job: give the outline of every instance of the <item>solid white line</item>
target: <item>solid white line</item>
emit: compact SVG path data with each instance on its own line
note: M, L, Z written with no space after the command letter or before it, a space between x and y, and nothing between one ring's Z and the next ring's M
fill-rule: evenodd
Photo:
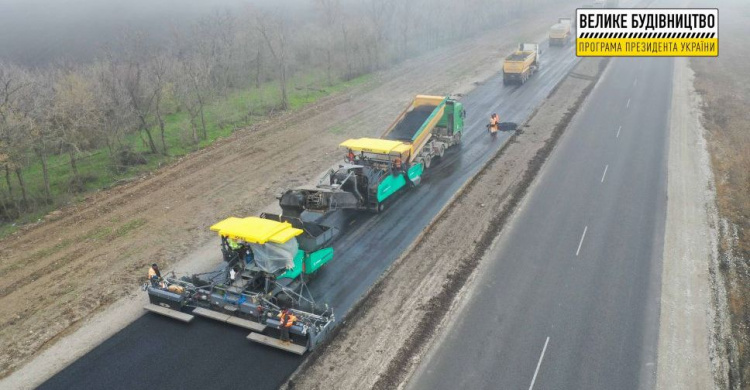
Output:
M583 242L587 231L587 225L584 230L581 238L579 244L578 248L576 252L576 256L578 256Z
M542 352L540 357L534 374L530 385L529 390L532 390L540 368L548 343L550 338L549 339L549 335L546 339Z
M609 165L606 165L604 170L603 175L601 179L602 184L604 180L607 172L608 166Z
M627 102L626 108L629 108L630 103L631 99L629 98Z
M619 126L617 133L616 138L619 138L619 135L622 128L622 126Z

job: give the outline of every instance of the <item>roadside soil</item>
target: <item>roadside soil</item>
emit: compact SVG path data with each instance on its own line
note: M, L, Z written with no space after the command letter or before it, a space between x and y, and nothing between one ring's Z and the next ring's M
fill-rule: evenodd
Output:
M717 218L713 180L703 128L700 121L700 99L693 87L693 75L686 58L677 58L675 62L670 123L667 191L668 197L664 244L657 374L657 389L711 389L722 383L722 388L726 387L726 350L714 335L712 321L717 316L712 300L723 286L712 285L710 273L717 265L717 253L718 235L716 227Z
M591 58L582 60L551 94L544 103L486 166L459 191L423 234L390 268L353 310L349 320L338 328L338 334L326 345L312 355L288 381L285 388L324 389L374 388L389 389L403 386L442 327L449 319L449 313L467 287L472 273L518 204L575 112L593 87L606 64L606 60Z
M407 61L389 70L376 74L371 82L325 99L299 111L285 114L235 134L158 171L128 183L93 195L82 202L52 213L39 223L0 241L0 377L5 377L45 349L62 340L62 345L22 376L22 380L2 385L32 387L52 374L135 318L133 308L140 303L137 287L144 281L148 265L156 260L165 271L177 266L184 260L197 267L207 268L219 262L218 254L208 255L213 236L207 229L214 222L231 215L251 215L270 203L283 188L308 183L339 158L338 144L349 137L377 136L416 94L462 94L500 70L500 58L520 41L542 36L551 23L574 7L576 2L566 1L484 35ZM114 321L103 321L93 315L104 310ZM72 333L84 325L86 331Z
M750 389L750 130L750 116L747 111L750 104L750 49L746 38L750 32L750 3L742 0L726 0L719 3L721 15L720 30L720 53L718 58L692 59L689 64L695 72L694 86L702 101L701 122L706 132L707 149L710 155L710 165L715 179L712 183L716 192L715 206L718 210L718 220L713 222L712 228L718 231L718 252L710 270L713 286L713 300L717 310L713 325L717 338L717 348L728 353L727 367L719 366L718 378L722 387L733 389ZM717 3L704 0L694 0L691 5L697 7L716 7Z

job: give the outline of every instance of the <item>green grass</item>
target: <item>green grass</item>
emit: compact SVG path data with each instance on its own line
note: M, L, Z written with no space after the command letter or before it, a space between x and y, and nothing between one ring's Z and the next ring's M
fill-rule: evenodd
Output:
M113 169L111 157L105 147L80 154L77 164L80 176L84 182L84 192L74 193L70 191L72 173L67 155L50 156L48 161L51 193L53 200L53 205L45 205L41 200L43 196L43 178L41 164L34 156L28 156L31 163L22 170L30 199L34 205L34 211L23 215L13 223L0 223L0 239L16 231L19 225L36 221L60 205L81 200L88 193L115 185L122 180L131 179L141 174L157 169L160 165L207 146L219 139L228 136L237 129L249 126L263 119L280 104L280 94L277 83L271 82L260 87L231 92L225 97L217 99L205 107L206 129L207 137L196 143L192 143L192 132L188 112L175 109L165 117L165 139L168 149L168 156L150 154L148 145L144 144L137 133L127 135L124 142L136 152L143 153L147 164L129 167L127 171L118 173ZM324 75L317 73L297 76L289 82L288 92L289 109L296 110L330 95L367 82L372 78L369 74L330 86L324 86ZM160 129L156 126L151 130L157 148L161 151ZM9 193L5 180L0 180L0 194ZM15 197L20 198L20 188L13 177L13 188ZM167 106L177 107L175 103L167 101Z

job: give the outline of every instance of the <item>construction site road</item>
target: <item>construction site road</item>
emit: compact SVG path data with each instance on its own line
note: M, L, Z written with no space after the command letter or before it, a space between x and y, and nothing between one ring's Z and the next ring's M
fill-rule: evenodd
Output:
M672 59L640 58L614 59L566 131L519 209L477 269L473 286L412 377L407 389L461 388L470 389L649 389L655 386L666 203L666 168L673 67Z
M382 274L419 235L459 188L487 162L509 138L510 133L501 133L494 139L489 136L485 128L491 113L497 112L503 121L523 123L578 61L571 47L548 49L545 41L540 71L524 85L503 87L501 75L497 75L482 83L461 99L468 114L462 145L447 152L441 161L435 161L420 186L403 194L386 206L386 212L376 215L353 212L339 212L326 217L322 222L337 225L344 233L333 244L337 257L308 285L316 301L333 305L338 321L346 320L346 313ZM229 388L239 384L257 389L278 388L301 362L302 358L246 341L247 330L199 319L188 325L149 313L142 317L41 385L42 389L99 388L134 388L146 383L150 386L172 388L188 387Z

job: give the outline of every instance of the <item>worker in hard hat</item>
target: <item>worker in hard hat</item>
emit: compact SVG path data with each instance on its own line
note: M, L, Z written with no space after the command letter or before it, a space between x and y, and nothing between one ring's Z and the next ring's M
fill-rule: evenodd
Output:
M488 131L489 131L491 135L495 136L498 131L499 131L499 127L500 119L498 114L497 113L493 113L490 118L490 122L488 125Z
M158 287L159 283L162 279L157 263L153 263L151 267L149 268L148 273L148 278L151 283L152 287Z
M289 330L297 319L297 317L289 310L284 307L278 315L280 323L279 327L281 340L285 342L290 342Z

